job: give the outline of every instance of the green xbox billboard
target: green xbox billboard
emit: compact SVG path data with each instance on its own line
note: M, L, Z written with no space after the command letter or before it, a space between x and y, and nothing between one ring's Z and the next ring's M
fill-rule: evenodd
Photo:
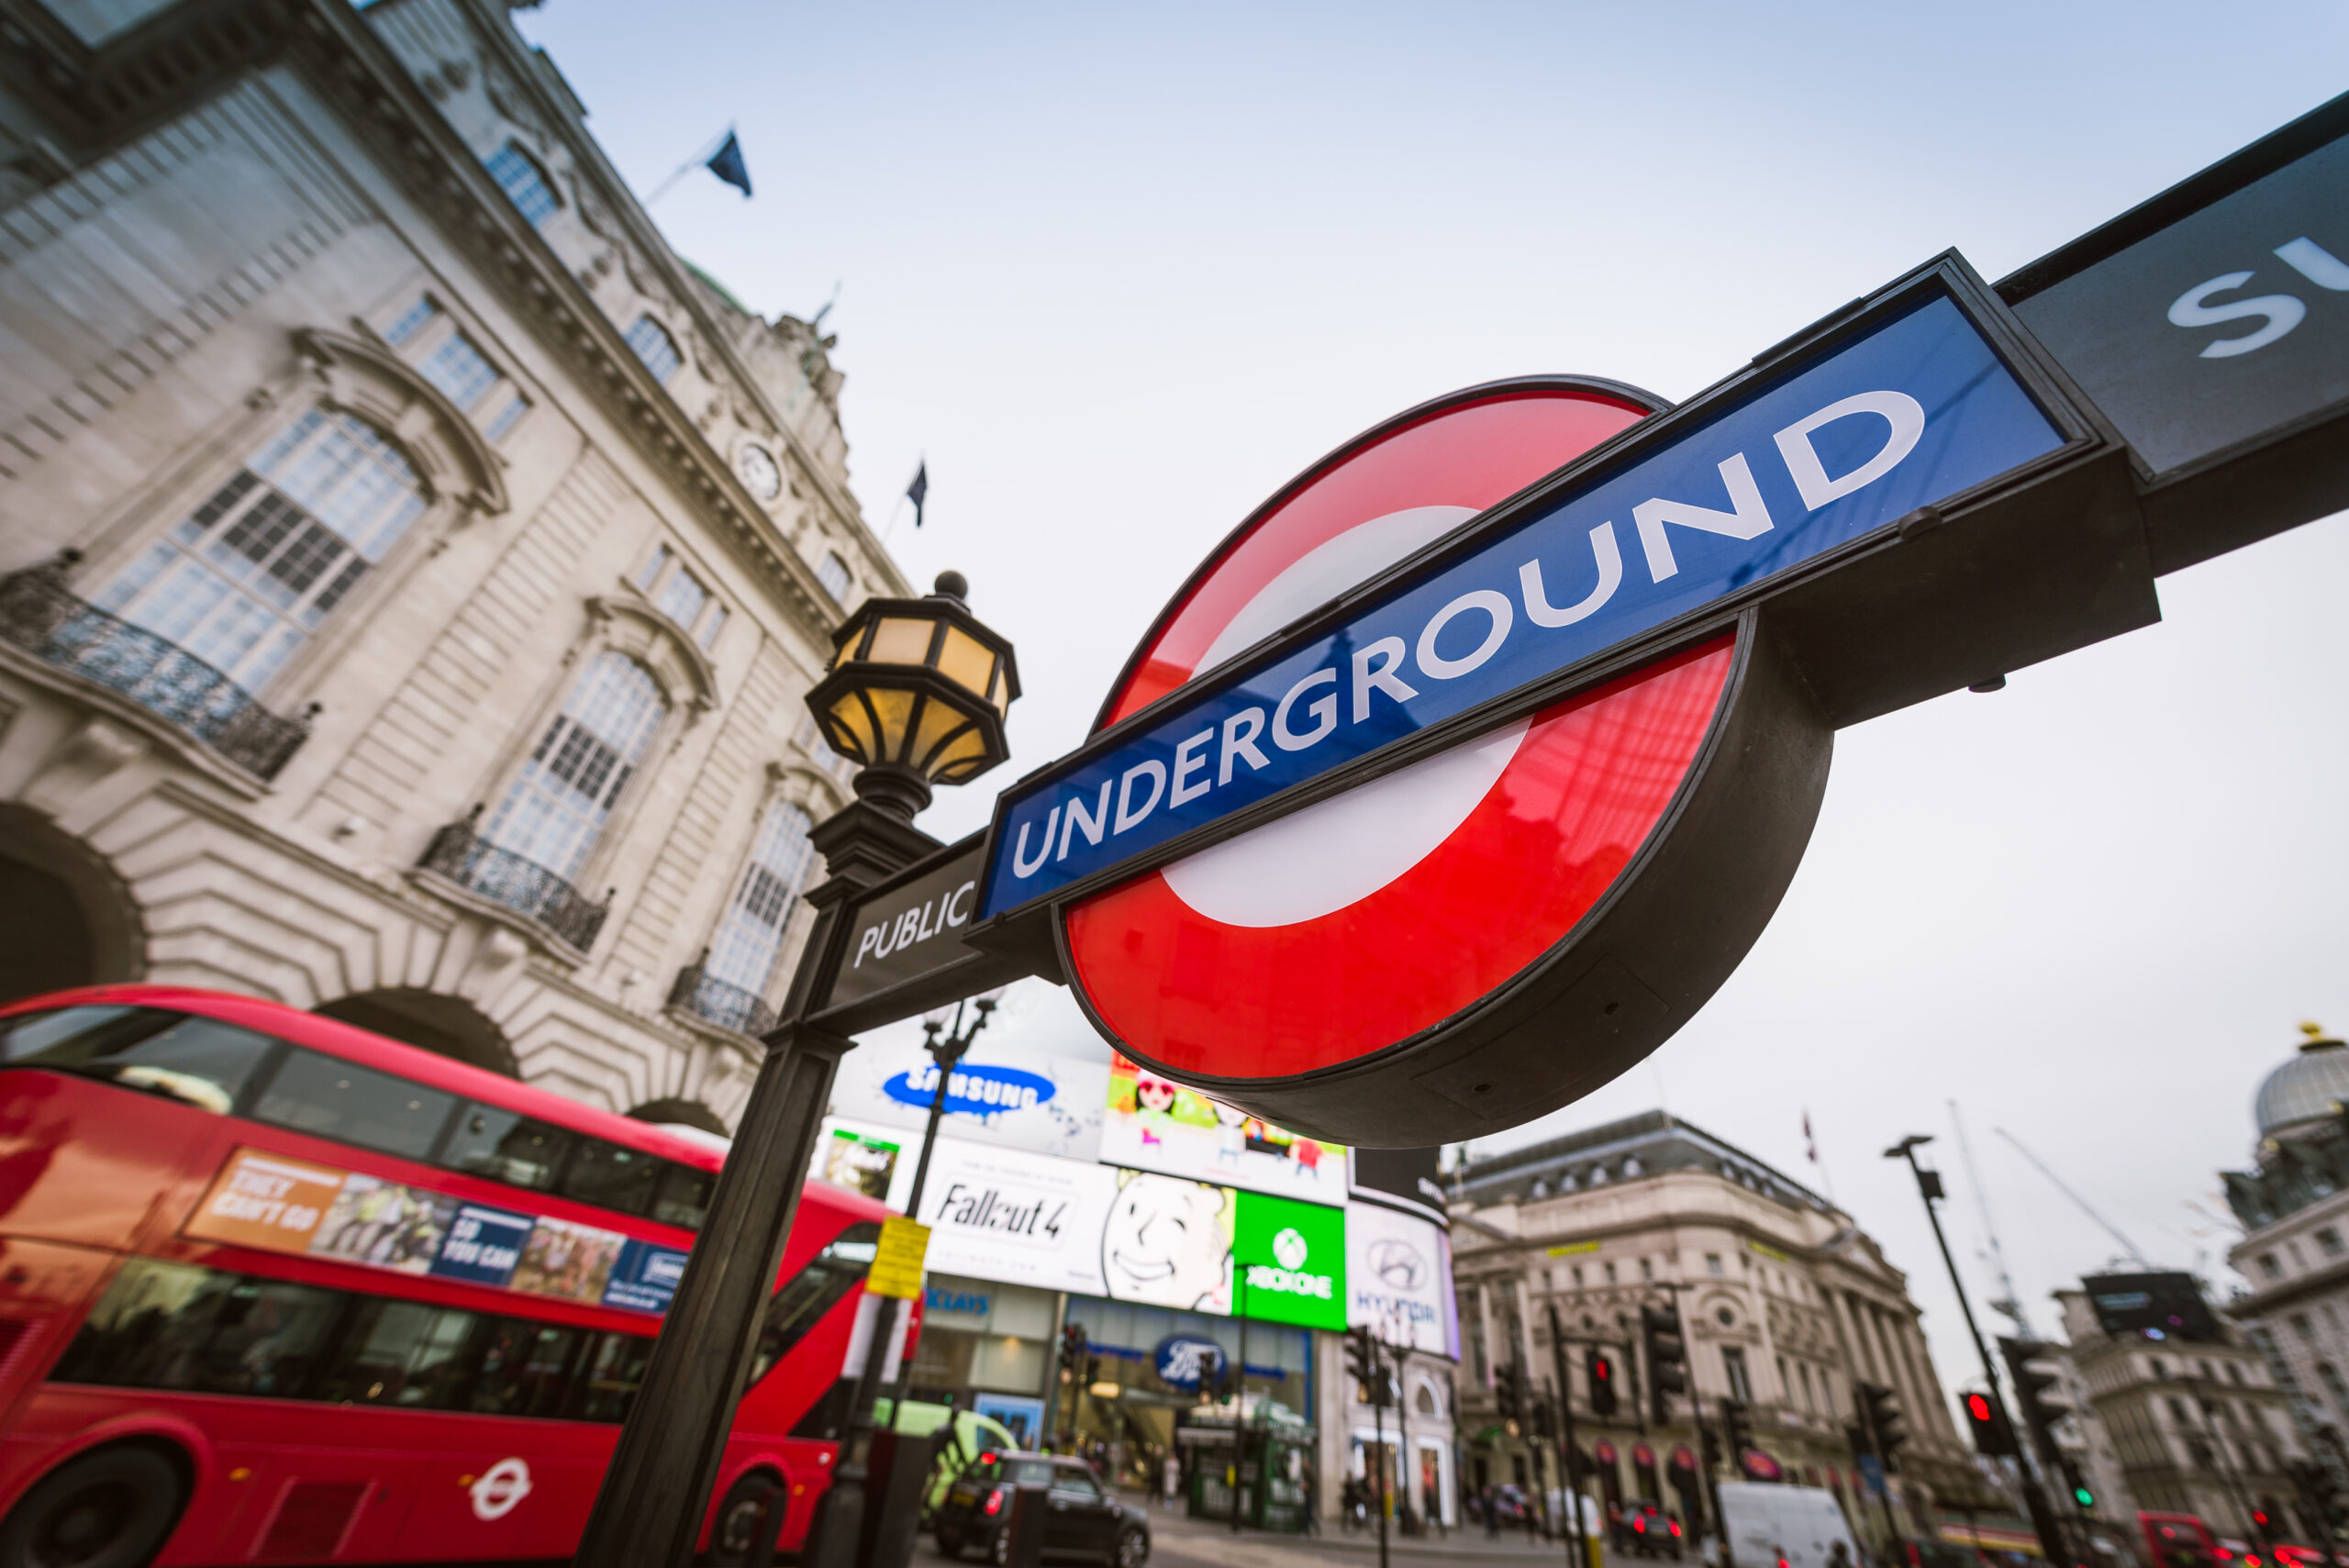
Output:
M1344 1210L1241 1190L1236 1195L1233 1311L1247 1318L1343 1332L1347 1325Z

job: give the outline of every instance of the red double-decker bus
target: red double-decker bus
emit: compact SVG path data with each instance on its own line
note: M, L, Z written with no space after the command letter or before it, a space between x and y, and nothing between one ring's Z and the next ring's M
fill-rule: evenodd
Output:
M721 1154L683 1134L594 1109L343 1024L267 1002L196 990L111 985L0 1007L0 1568L563 1558L573 1553L714 1183ZM727 1449L705 1544L723 1562L745 1557L763 1505L783 1500L782 1547L799 1545L836 1451L863 1284L885 1207L820 1182L808 1186L767 1309L752 1378Z

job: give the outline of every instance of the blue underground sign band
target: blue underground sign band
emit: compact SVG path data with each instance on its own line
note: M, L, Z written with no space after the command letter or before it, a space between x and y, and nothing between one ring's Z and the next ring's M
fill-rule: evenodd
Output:
M1495 533L1470 523L1445 557L1402 572L1331 628L1173 695L1062 766L1007 791L993 833L981 914L992 919L1119 866L1150 864L1157 847L1364 759L1432 725L1485 706L2059 449L2065 439L1984 332L1948 293L1936 288L1651 446L1636 438L1561 496Z

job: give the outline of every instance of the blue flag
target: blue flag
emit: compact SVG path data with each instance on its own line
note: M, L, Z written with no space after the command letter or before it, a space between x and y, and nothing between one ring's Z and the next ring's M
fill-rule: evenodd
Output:
M739 188L747 198L753 193L745 160L736 134L730 130L723 143L706 161L706 166L722 181Z

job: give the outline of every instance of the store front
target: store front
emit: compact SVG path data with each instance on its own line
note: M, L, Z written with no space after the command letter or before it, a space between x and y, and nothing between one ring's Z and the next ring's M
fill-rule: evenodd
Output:
M1054 1292L935 1273L928 1276L920 1336L912 1369L909 1391L912 1398L972 1409L1000 1421L1027 1447L1042 1440L1046 1407L1043 1395L1057 1303Z
M1073 1296L1066 1307L1066 1322L1083 1328L1096 1365L1089 1384L1082 1368L1063 1369L1052 1418L1052 1430L1073 1434L1078 1450L1097 1458L1118 1485L1163 1496L1168 1486L1168 1458L1174 1458L1174 1486L1188 1494L1192 1456L1176 1439L1177 1416L1204 1403L1200 1378L1215 1362L1207 1346L1245 1367L1244 1407L1278 1406L1300 1423L1310 1423L1312 1331L1285 1325Z

